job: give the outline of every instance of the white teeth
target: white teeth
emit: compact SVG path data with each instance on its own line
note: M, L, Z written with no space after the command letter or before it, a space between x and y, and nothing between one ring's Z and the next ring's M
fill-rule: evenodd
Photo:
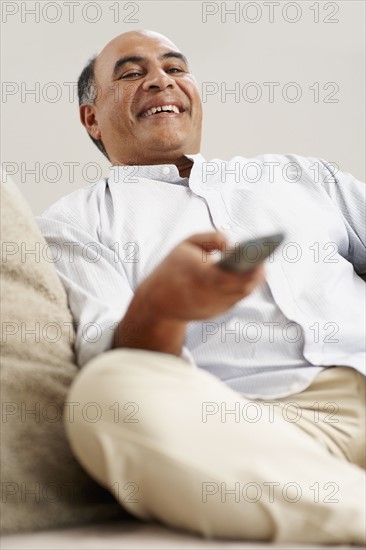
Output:
M173 105L164 105L162 106L154 107L144 112L143 115L144 117L150 116L156 113L156 112L167 111L171 111L178 114L180 112L177 106Z

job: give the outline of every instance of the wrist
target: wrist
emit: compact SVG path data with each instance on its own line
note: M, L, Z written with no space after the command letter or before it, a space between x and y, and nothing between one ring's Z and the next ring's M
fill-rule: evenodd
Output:
M181 320L168 317L160 309L155 307L153 302L149 300L144 287L141 285L135 294L125 315L116 330L113 347L123 347L145 349L153 351L158 351L180 356L185 336L186 322Z

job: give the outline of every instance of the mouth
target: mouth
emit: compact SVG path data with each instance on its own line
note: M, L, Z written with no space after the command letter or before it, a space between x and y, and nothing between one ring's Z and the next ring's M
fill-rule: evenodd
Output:
M176 103L165 103L167 104L162 104L150 107L140 112L139 118L175 118L181 116L185 112L184 108Z

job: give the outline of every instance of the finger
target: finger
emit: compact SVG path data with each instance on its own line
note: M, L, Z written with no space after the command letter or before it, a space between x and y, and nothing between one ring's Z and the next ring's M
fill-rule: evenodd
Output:
M193 244L198 246L204 250L208 252L221 249L225 246L223 245L229 246L229 242L227 236L223 233L219 231L211 232L195 234L188 238L187 241Z

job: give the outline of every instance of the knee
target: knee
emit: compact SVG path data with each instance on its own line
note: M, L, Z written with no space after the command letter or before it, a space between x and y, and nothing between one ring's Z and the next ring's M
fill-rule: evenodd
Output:
M73 382L68 393L68 399L75 402L96 402L97 404L107 396L129 397L139 390L143 391L148 387L163 384L172 377L189 377L192 372L193 366L180 357L164 353L137 349L113 349L98 356L87 363L81 370Z
M169 408L172 388L178 384L182 389L185 380L189 384L195 369L191 365L181 358L168 354L143 350L115 349L102 354L85 365L73 382L68 393L64 409L64 420L68 436L71 442L80 435L81 430L89 433L105 430L107 425L118 425L120 429L147 433L152 428L157 429L156 415L162 420L164 409Z
M147 351L118 349L104 353L86 364L75 379L68 393L64 409L64 421L66 433L73 452L85 469L101 484L106 485L106 462L109 448L115 447L117 440L121 454L132 448L136 440L152 441L156 443L173 439L176 432L176 414L173 419L168 411L173 395L172 386L177 386L182 387L181 380L190 380L192 373L192 366L183 359L167 354Z

